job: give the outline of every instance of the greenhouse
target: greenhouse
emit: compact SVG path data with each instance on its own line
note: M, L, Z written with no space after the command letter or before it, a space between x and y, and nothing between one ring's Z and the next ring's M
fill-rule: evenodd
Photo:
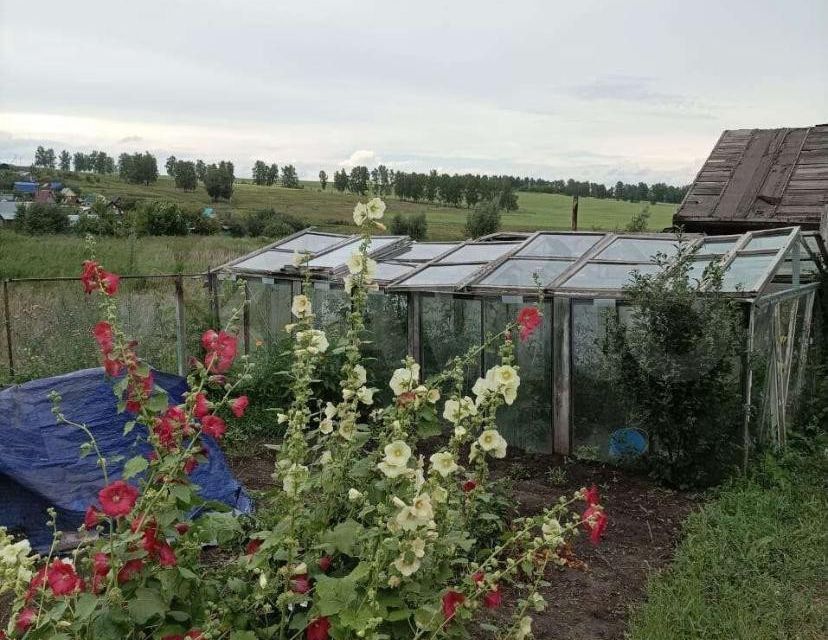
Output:
M572 455L587 449L606 458L611 435L625 426L620 403L601 376L599 345L607 313L624 320L632 312L624 290L634 272L646 274L660 270L656 255L669 262L684 242L693 249L690 277L700 278L706 266L718 260L724 269L722 290L744 305L749 352L765 354L759 374L756 365L739 368L746 407L756 407L745 414L744 442L784 443L787 425L803 384L819 279L826 269L826 248L820 235L791 227L724 236L543 231L531 233L501 233L462 242L415 242L404 236L374 236L368 252L378 263L378 291L370 295L367 323L374 339L367 347L385 380L408 353L420 362L426 376L441 370L448 361L484 341L487 334L497 332L543 292L544 323L531 339L515 347L522 385L515 404L503 410L501 428L509 443L528 450ZM361 238L306 229L222 266L216 278L243 279L250 304L244 315L245 347L273 340L290 321L291 297L302 289L302 277L293 262L294 251L310 253L308 265L313 283L313 304L318 326L334 332L340 327L347 298L342 287L346 259L357 249ZM495 363L496 353L483 353L468 375L470 382Z

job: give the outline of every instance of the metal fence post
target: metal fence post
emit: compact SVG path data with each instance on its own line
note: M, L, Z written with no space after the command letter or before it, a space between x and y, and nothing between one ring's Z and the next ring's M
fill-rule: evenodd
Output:
M181 275L178 275L175 280L176 329L178 374L182 377L186 375L187 366L186 359L187 359L186 346L187 337L186 332L185 303L184 296L183 279Z
M245 277L244 282L244 300L242 313L243 329L243 339L244 353L249 355L250 347L250 293L249 282Z
M12 324L9 301L9 292L8 290L9 280L4 278L3 286L4 321L7 345L8 363L10 376L14 379L15 373L12 336Z
M218 329L220 326L220 312L218 291L217 274L208 268L207 276L208 280L208 286L213 328Z

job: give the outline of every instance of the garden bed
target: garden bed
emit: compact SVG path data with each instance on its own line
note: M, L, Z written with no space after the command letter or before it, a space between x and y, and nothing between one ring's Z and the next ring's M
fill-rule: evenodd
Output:
M548 578L551 584L542 592L549 605L544 613L535 615L535 638L577 639L623 639L627 623L629 607L642 601L649 573L666 565L672 560L683 520L697 504L697 495L671 491L660 487L645 478L601 465L563 461L561 457L523 454L512 448L506 459L493 466L495 476L509 479L515 504L522 515L537 513L561 496L586 485L597 484L610 519L604 540L599 547L594 547L583 537L574 544L577 557L585 563L585 569L550 570ZM244 485L254 491L271 487L275 455L262 447L254 453L228 455L231 469Z

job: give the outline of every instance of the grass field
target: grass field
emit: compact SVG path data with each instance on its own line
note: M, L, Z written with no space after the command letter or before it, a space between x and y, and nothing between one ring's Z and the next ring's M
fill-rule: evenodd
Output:
M330 186L323 193L316 183L304 182L304 189L297 190L253 185L248 182L237 182L231 202L212 203L201 185L195 192L183 192L176 189L171 178L161 177L156 184L148 186L127 184L114 177L102 177L100 183L68 182L73 187L114 197L118 195L139 198L175 201L190 207L212 206L218 211L234 211L242 214L262 208L270 208L295 215L313 225L332 231L347 231L354 205L361 198L351 194L337 192ZM503 230L567 229L570 223L571 198L562 195L533 193L519 193L519 211L502 215ZM403 202L390 195L387 199L390 216L396 213L407 214L425 212L428 220L428 240L461 239L468 210ZM640 211L644 204L621 201L581 198L579 208L579 227L586 230L623 228L634 214ZM650 230L660 230L670 225L675 206L666 204L651 205Z
M650 582L647 605L633 615L630 640L814 640L828 638L828 492L826 488L828 466L823 440L808 457L789 454L786 461L767 460L752 477L735 480L721 490L716 499L688 519L681 544L671 568Z

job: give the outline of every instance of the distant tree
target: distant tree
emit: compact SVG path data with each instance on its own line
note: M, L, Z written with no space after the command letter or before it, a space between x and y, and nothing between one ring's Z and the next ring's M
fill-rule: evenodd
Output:
M348 189L353 193L361 195L365 195L368 191L370 178L368 169L364 166L355 166L352 169L348 178Z
M158 171L156 158L148 152L129 154L124 153L119 156L119 174L122 180L135 184L141 184L148 185L157 181L158 177Z
M99 174L110 174L115 172L115 160L105 152L93 150L87 157L87 169Z
M232 162L221 161L218 165L212 164L207 166L203 182L208 195L215 201L221 198L229 199L232 197L234 180L234 168Z
M35 166L40 167L54 169L56 160L55 153L53 148L46 149L42 146L38 146L35 155Z
M376 170L378 174L379 190L379 194L382 196L391 194L391 187L388 168L384 165L379 165Z
M59 157L59 167L61 171L71 171L71 158L70 153L66 150L62 150Z
M198 180L203 182L205 178L206 172L206 166L203 160L197 158L195 165L196 173Z
M426 201L433 203L437 199L440 179L437 170L431 170L428 175L425 182L424 197Z
M273 163L268 167L267 174L266 183L268 186L272 186L278 183L279 169L277 164Z
M258 160L253 164L252 177L254 184L263 186L267 184L269 171L268 165L263 160Z
M337 191L344 192L348 187L348 175L344 169L335 172L334 177L334 186Z
M177 160L175 156L171 155L172 156L168 157L165 163L165 168L167 175L174 178L175 176L175 172Z
M33 203L20 203L17 208L17 212L14 224L16 229L25 233L34 234L54 234L67 232L69 228L69 217L65 208L55 204Z
M614 188L613 194L616 200L621 200L624 196L624 185L622 181L618 181Z
M175 180L175 186L185 191L194 191L198 183L196 172L195 163L191 161L177 160L172 174Z
M88 170L86 155L81 152L75 152L73 155L73 164L75 172L83 172Z
M283 187L292 189L296 189L300 187L299 181L295 167L291 164L282 166L282 177L281 179Z
M414 240L421 241L425 239L427 234L427 219L425 213L412 214L406 217L398 213L391 219L390 232L395 235L407 235Z
M322 191L325 191L326 189L327 184L328 180L328 176L326 172L324 170L320 170L319 174L318 175Z

